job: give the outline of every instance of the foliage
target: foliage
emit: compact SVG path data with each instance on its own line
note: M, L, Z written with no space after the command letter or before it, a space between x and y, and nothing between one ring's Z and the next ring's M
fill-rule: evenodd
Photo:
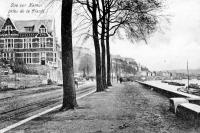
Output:
M158 0L115 0L117 1L115 5L112 10L113 13L110 20L110 23L112 23L112 27L110 28L112 33L110 34L114 35L116 33L120 33L120 29L124 30L126 34L126 36L129 40L134 41L144 40L146 42L149 35L156 31L158 27L159 20L161 15L158 14L161 10L163 6L162 4L163 3Z
M125 73L136 74L136 72L137 72L135 68L129 65L126 65L124 69L124 71Z

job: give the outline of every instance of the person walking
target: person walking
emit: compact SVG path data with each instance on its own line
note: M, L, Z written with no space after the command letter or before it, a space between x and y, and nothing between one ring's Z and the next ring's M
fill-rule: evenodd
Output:
M74 81L76 86L78 89L78 79L76 77Z
M121 76L119 79L120 83L121 84L123 80Z

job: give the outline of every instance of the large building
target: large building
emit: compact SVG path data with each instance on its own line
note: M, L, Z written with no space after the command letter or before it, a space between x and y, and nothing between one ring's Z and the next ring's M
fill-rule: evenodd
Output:
M0 46L1 58L8 60L12 60L15 61L20 60L24 62L25 64L36 65L42 65L53 64L57 63L58 57L58 52L57 45L55 39L55 28L54 21L52 20L37 20L17 21L13 21L8 17L4 22L3 20L3 24L0 24Z

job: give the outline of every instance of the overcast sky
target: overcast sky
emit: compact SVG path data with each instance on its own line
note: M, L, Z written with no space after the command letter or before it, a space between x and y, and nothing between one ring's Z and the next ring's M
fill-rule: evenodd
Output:
M126 40L120 40L116 39L111 42L111 50L112 54L117 54L128 57L132 57L142 64L146 65L151 70L164 70L181 69L185 69L187 60L188 60L190 69L200 68L200 0L167 0L167 6L164 13L170 15L170 24L166 24L166 22L162 22L161 24L163 32L157 32L148 40L148 44L144 44L143 42L137 43L132 43ZM32 2L37 4L38 0L0 0L0 16L6 18L8 13L7 13L10 6L12 2L17 3L28 3ZM11 13L10 17L14 19L34 19L39 18L38 14L24 14L26 13L21 14ZM49 13L53 15L45 15L43 14L42 18L51 18L56 17L57 27L57 31L59 34L59 24L60 20L59 15L59 6L54 7L57 11L54 10ZM86 47L93 47L92 42L91 45Z

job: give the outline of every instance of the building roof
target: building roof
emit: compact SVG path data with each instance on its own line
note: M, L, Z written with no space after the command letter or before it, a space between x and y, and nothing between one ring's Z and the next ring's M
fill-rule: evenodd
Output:
M52 32L54 30L53 27L53 20L22 20L20 21L13 21L14 25L15 25L17 30L20 32L26 32L25 27L34 27L33 32L38 32L40 27L41 27L41 25L45 26L47 28L47 32Z

